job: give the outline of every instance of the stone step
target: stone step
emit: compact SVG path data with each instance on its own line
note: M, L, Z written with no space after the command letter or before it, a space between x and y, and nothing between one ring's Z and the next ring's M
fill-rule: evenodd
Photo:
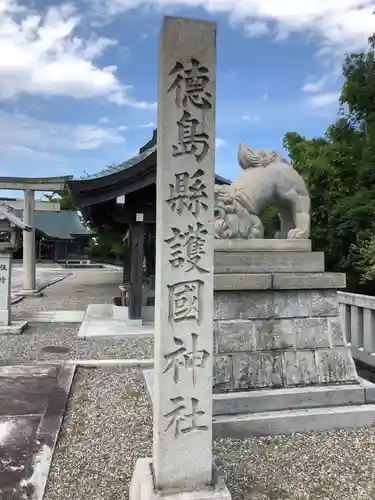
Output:
M268 251L214 251L214 266L215 274L254 273L324 273L324 252L308 252L300 251L296 252L288 251L280 251L276 252Z
M311 240L307 239L292 240L282 239L215 239L214 246L215 251L270 251L274 252L283 251L294 251L292 252L300 251L311 252Z
M213 417L213 432L214 438L228 437L233 438L244 438L254 436L263 436L288 435L297 432L306 432L337 429L352 428L359 428L375 424L375 404L363 404L359 405L340 406L265 412L237 415L224 415Z
M309 387L298 387L278 389L258 390L243 392L236 392L216 394L213 395L213 416L228 415L235 415L247 413L254 413L311 408L356 405L367 403L375 403L374 393L375 385L367 381L367 386L365 383L357 384L338 385Z
M320 289L337 289L346 287L346 275L342 273L251 273L247 274L214 274L214 291L221 291L262 290L297 290Z
M217 417L223 415L235 415L272 412L288 410L305 410L311 408L358 405L375 403L375 384L363 379L359 378L360 383L356 384L334 385L307 387L281 388L213 394L213 415ZM141 372L145 381L146 391L151 403L153 402L154 369L146 369Z
M214 437L225 437L242 438L250 436L265 436L341 428L360 427L375 424L375 385L363 379L359 379L360 384L354 384L319 387L307 387L284 389L261 390L222 394L213 394L213 431ZM149 400L153 405L153 369L147 369L142 371Z

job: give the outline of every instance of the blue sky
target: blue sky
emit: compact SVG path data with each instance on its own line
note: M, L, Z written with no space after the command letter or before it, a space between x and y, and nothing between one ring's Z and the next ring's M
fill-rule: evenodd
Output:
M238 142L243 141L254 147L281 151L284 132L296 131L309 137L322 134L336 116L341 83L340 70L344 52L366 48L368 36L375 31L375 0L193 0L83 0L64 4L56 1L2 0L0 8L0 175L37 176L70 174L77 177L103 169L106 165L123 161L134 155L141 146L150 139L156 122L157 70L157 52L159 32L164 14L217 20L217 141L216 172L231 179L238 175L237 152Z

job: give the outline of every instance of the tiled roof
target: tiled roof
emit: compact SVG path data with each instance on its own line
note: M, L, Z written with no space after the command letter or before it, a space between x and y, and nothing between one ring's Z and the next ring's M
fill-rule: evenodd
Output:
M79 217L75 211L62 211L58 212L48 211L39 211L35 210L35 223L36 231L42 233L47 237L53 239L69 240L77 236L88 236L93 235L93 232L83 226ZM21 219L23 215L23 210L15 210L15 212Z
M154 146L120 164L109 167L99 172L81 177L80 180L88 180L108 176L118 172L123 171L139 163L156 151L156 146ZM227 184L231 182L221 176L216 174L215 177L216 181L220 183Z
M155 151L156 151L156 147L153 147L141 153L118 165L114 165L96 173L88 175L81 177L81 180L85 180L98 178L107 176L118 172L123 171L136 164L142 161L149 156Z

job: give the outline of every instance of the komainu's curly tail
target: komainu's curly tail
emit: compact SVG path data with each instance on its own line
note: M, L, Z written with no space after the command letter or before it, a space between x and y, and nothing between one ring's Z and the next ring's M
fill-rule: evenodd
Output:
M271 163L277 160L285 162L281 155L273 151L269 150L260 149L256 150L250 147L243 142L239 143L238 158L238 162L243 170L247 170L251 168L265 168Z
M251 149L244 142L240 142L238 152L238 162L242 169L245 170L252 168L252 163L251 159L252 153Z

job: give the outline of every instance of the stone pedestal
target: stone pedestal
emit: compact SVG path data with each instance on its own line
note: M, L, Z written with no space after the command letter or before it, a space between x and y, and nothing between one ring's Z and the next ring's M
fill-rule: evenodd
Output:
M270 419L269 399L274 390L275 409L279 412L291 409L291 394L297 395L299 413L295 419L288 417L288 427L291 433L297 429L293 427L304 411L307 418L306 408L311 408L311 400L315 401L314 408L329 409L336 405L341 407L352 404L351 396L341 389L348 387L357 390L358 402L373 402L373 398L365 396L366 389L359 379L350 350L345 341L338 314L337 289L345 287L345 274L324 273L324 253L311 251L310 240L271 240L225 241L217 240L215 247L215 371L214 392L221 395L219 406L224 404L233 424L233 415L241 413L244 421L244 397L249 403L249 394L259 402L252 408L248 405L249 421L253 419L257 408L263 410L264 423ZM331 414L330 421L333 426L347 426L348 418L345 414L345 424ZM373 408L367 407L370 422L375 418ZM221 430L225 428L225 416L220 414ZM258 413L257 433L262 414ZM330 397L324 400L325 387ZM321 426L325 428L324 418L320 418Z
M303 250L300 242L276 240L262 240L263 250L252 248L253 244L250 239L248 251L244 250L242 241L236 249L234 241L230 242L232 247L227 250L219 245L215 252L215 270L216 274L215 289L215 346L217 355L216 366L215 392L222 392L279 387L289 387L336 383L356 383L357 376L353 360L344 339L338 314L336 289L345 287L345 274L324 273L324 253ZM284 244L289 242L289 250Z
M129 492L129 496L130 500L136 499L159 500L231 500L231 495L222 478L219 474L214 463L212 469L212 479L208 486L194 490L174 490L162 492L155 489L154 479L153 460L149 458L142 458L137 461L131 482Z

